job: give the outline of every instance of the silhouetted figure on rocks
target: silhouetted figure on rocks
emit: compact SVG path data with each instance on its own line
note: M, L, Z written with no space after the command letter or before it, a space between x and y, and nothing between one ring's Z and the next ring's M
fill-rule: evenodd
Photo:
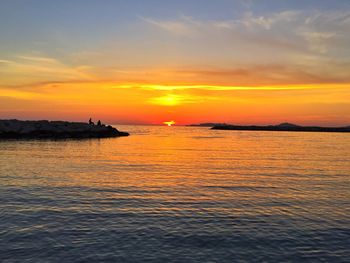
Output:
M98 120L97 124L98 126L102 126L102 124L100 120Z
M89 121L89 125L94 125L94 123L90 117Z

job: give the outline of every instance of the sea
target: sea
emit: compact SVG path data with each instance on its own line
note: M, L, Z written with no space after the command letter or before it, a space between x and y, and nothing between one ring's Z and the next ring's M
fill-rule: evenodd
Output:
M340 133L279 132L257 131L229 131L211 130L205 127L122 126L118 124L117 129L130 132L131 136L105 139L65 140L14 140L0 141L0 262L230 262L350 262L350 134Z

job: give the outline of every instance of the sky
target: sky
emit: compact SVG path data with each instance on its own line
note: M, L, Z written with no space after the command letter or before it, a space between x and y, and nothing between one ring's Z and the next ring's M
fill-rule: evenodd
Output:
M346 0L185 0L64 0L58 1L36 0L0 0L0 119L37 119L87 121L90 117L114 124L160 124L165 121L174 121L178 124L186 124L206 122L223 122L237 124L277 124L281 122L290 122L305 125L326 125L331 126L350 125L350 1Z

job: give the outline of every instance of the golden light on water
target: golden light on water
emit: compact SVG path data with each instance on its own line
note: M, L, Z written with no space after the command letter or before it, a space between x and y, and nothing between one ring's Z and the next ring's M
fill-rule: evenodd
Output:
M170 121L166 121L162 123L170 127L171 126L175 124L176 124L176 122L172 120Z

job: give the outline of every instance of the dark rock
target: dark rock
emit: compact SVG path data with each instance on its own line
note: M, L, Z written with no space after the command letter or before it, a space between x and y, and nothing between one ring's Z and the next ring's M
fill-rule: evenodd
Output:
M30 121L8 120L0 120L0 139L59 139L74 138L78 139L85 138L103 138L124 136L128 136L130 133L119 131L111 126L107 126L103 125L99 126L91 125L87 123L58 121L49 121L45 120L39 121Z

